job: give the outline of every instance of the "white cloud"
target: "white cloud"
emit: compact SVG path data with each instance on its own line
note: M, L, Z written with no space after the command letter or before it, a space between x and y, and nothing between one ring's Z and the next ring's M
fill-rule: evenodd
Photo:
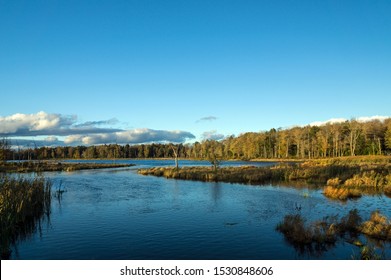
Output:
M41 111L36 114L20 114L20 113L9 116L4 117L0 117L0 134L11 134L16 133L19 131L35 131L51 129L56 128L69 123L71 118L67 117L64 117L59 114L49 114Z
M212 131L207 131L203 133L202 134L202 138L206 140L214 140L219 141L217 140L222 140L225 136L222 134L217 133L217 131L215 130L210 130Z
M333 118L331 119L330 119L326 121L319 121L313 122L308 125L312 126L322 126L327 124L340 123L347 121L347 119L343 118Z
M383 116L375 115L377 116L365 117L361 117L357 118L357 121L360 122L367 122L375 120L378 120L382 122L387 119L391 117L389 116Z
M322 126L328 124L338 123L342 123L348 121L348 119L342 118L333 118L326 121L319 121L313 122L308 125L313 126ZM354 118L359 122L367 122L375 120L378 120L382 122L387 119L390 118L391 118L390 116L381 116L375 115L377 116L366 117L362 117Z
M77 117L73 115L51 114L42 111L35 114L20 114L20 113L4 117L0 117L0 137L27 136L42 136L51 135L62 136L93 133L104 133L120 131L119 129L95 127L99 125L115 124L118 120L113 119L105 121L100 121L88 122L80 124L77 123Z

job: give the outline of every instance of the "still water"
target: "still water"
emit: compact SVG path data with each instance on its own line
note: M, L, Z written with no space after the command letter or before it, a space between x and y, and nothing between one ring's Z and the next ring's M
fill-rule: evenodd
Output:
M320 219L328 215L337 215L341 217L356 207L361 215L366 220L372 211L378 209L387 216L391 216L391 199L384 196L367 196L360 199L343 203L326 199L322 194L320 189L313 189L276 186L254 186L238 184L173 180L137 174L137 169L143 167L174 165L172 161L129 160L116 162L134 163L138 165L129 168L45 173L53 182L53 191L60 188L65 190L61 199L53 199L50 220L43 221L34 235L19 242L13 249L12 259L109 259L316 259L350 259L360 250L355 246L340 240L336 246L324 252L302 252L296 250L286 242L283 235L275 230L277 224L282 221L285 215L300 213L310 221ZM385 244L381 250L388 259L391 255L391 244ZM190 161L181 161L181 165L208 165L208 162ZM224 165L238 165L249 164L244 162L228 162ZM268 165L273 163L250 163L254 165Z

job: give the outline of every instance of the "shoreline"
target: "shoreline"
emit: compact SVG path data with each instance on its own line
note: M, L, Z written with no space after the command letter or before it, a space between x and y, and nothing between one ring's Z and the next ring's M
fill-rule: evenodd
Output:
M127 164L105 163L74 163L58 161L27 161L23 162L18 162L4 163L0 164L0 173L21 173L44 172L48 172L63 171L68 172L80 170L102 169L109 168L119 168L135 166L135 164Z

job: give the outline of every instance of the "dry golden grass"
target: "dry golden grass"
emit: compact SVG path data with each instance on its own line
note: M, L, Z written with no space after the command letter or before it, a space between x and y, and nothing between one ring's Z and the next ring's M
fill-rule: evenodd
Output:
M298 214L285 216L283 221L277 225L276 230L284 234L287 241L296 248L303 249L309 251L320 249L323 250L331 247L335 245L339 238L346 240L350 243L362 233L372 238L391 241L391 222L383 215L376 211L371 214L370 220L363 223L357 209L349 211L347 215L338 220L337 217L326 217L321 220L310 223L306 223L304 218ZM367 251L371 249L360 242L352 242L361 248L360 256L355 257L359 259L376 259L383 258L374 251ZM345 234L349 234L348 238Z
M257 184L262 184L277 180L279 181L284 180L284 170L279 169L263 168L248 166L243 166L239 167L227 167L221 168L216 171L211 167L185 167L177 169L173 167L167 167L165 168L159 167L147 169L139 169L137 173L144 175L152 175L175 179L193 180L204 181L216 181L236 183Z
M358 198L362 196L362 194L359 190L339 187L328 186L324 189L323 193L325 196L332 199L345 200L353 198Z
M337 187L341 184L341 180L337 177L338 178L332 178L327 180L327 186Z
M0 179L0 204L1 238L1 258L3 259L9 257L10 251L10 247L19 237L23 237L34 231L36 222L45 214L49 214L51 201L51 183L42 177L37 177L33 179L2 177Z
M34 172L57 171L71 171L91 169L116 168L134 166L134 164L118 164L96 163L83 162L77 163L68 162L50 161L26 161L24 162L6 162L0 163L0 172L14 172L21 173Z
M339 165L357 165L361 166L370 165L391 165L391 156L379 155L368 155L366 156L352 156L338 157L318 159L307 160L304 164L308 166L318 166Z
M362 224L360 228L360 231L365 234L371 237L384 240L390 240L391 242L391 221L388 220L387 217L381 214L377 211L376 211L371 214L371 215L370 219Z

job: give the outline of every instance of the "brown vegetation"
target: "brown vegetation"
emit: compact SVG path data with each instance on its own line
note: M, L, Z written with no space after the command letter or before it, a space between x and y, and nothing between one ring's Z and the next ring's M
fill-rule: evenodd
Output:
M326 197L334 199L343 200L345 200L353 198L358 198L362 196L362 194L359 190L355 189L346 188L338 187L328 186L324 189L323 193Z
M177 169L172 167L158 167L147 169L139 169L139 174L146 175L162 176L163 177L175 179L193 180L204 181L216 181L236 183L261 184L274 181L284 180L284 173L282 169L260 168L249 166L243 166L241 167L228 167L220 168L216 170L215 167L185 167Z
M56 171L71 171L91 169L116 168L134 166L134 164L114 164L92 163L75 163L52 161L25 161L21 162L4 162L0 164L0 172L16 172L20 173L27 172L33 172Z
M305 225L305 219L301 215L297 214L295 215L289 215L285 216L283 222L277 225L276 229L282 233L283 233L288 242L294 245L302 246L306 246L319 245L326 243L334 244L336 241L336 227L334 223L329 224L324 221L316 222L309 225Z
M50 211L51 197L51 183L40 176L33 179L19 178L13 178L2 176L0 179L0 212L1 234L1 259L8 259L11 253L10 246L15 243L18 238L22 238L34 232L37 223L43 216L45 214L49 215Z
M298 182L309 185L309 184L326 185L324 192L325 195L331 198L345 200L349 198L356 198L368 193L391 193L391 168L390 157L349 157L344 158L321 160L313 160L300 163L281 163L275 166L267 167L256 167L252 166L230 167L219 168L218 170L207 167L186 167L178 169L169 167L165 168L160 167L148 169L140 169L139 174L146 175L162 176L167 178L191 180L210 181L216 181L251 184L263 184L272 183L281 184Z
M372 248L364 245L357 241L355 241L360 234L364 234L369 237L381 240L391 241L391 222L387 218L376 211L371 214L370 220L362 223L362 219L356 209L350 211L347 215L338 220L337 217L327 217L322 220L307 224L302 216L298 214L285 216L283 221L275 229L283 234L288 242L296 248L309 252L318 251L322 251L332 246L337 242L338 238L347 238L346 241L361 247L359 259L375 259L379 258Z
M371 215L370 219L362 224L360 228L360 231L365 234L373 238L391 241L391 221L387 219L387 217L383 215L381 215L378 211L374 211Z

